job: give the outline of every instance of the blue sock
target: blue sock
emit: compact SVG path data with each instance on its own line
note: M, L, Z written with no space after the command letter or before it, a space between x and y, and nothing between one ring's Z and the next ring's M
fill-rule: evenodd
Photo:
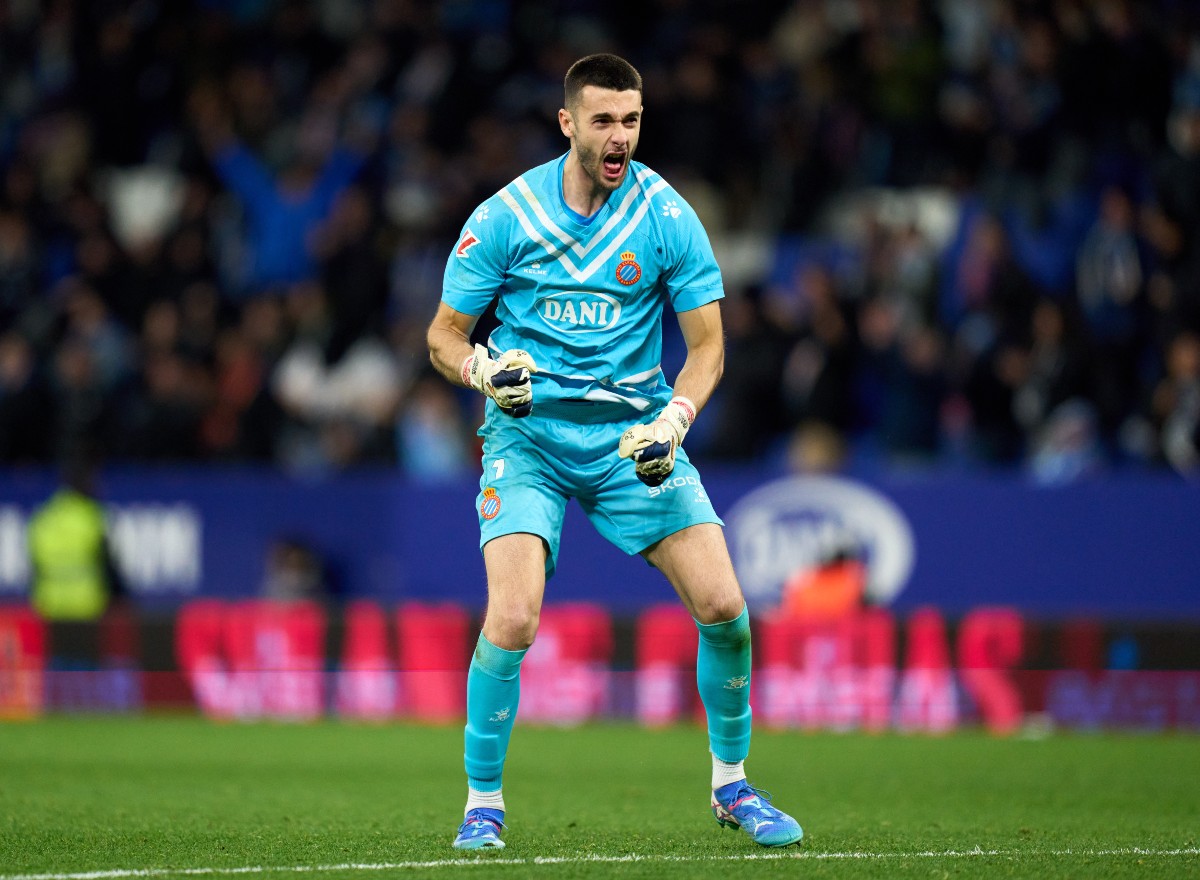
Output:
M511 732L517 713L520 689L519 672L526 650L512 651L493 646L481 633L469 668L467 684L467 723L465 729L465 766L469 787L482 792L495 791L501 788L501 778Z
M707 715L710 750L718 759L732 763L743 761L748 755L751 733L751 710L749 702L751 670L751 638L748 609L744 607L741 614L733 620L714 624L697 624L699 635L697 666L698 690Z

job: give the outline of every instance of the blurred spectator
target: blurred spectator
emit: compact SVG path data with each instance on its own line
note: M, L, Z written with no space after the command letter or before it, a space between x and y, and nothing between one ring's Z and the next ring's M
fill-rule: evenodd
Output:
M287 304L296 329L296 337L275 366L270 385L289 419L284 429L284 463L295 469L319 469L329 464L338 470L367 461L390 461L393 448L391 428L403 385L399 368L388 347L377 336L358 336L335 323L326 293L317 283L298 284L289 291Z
M131 370L132 356L128 330L112 317L105 302L94 288L73 278L68 278L61 283L56 293L61 299L65 322L64 333L87 348L101 385L106 392L112 392L120 386Z
M391 241L379 221L369 195L363 187L353 185L338 196L324 225L318 231L314 240L314 251L319 261L320 279L326 291L333 314L331 319L341 332L357 336L367 334L382 335L385 331L385 319L388 294L388 263Z
M1140 247L1134 233L1134 207L1129 196L1118 188L1109 186L1101 195L1099 216L1084 241L1078 255L1077 294L1094 350L1094 394L1103 427L1112 431L1128 415L1137 397L1138 367L1142 328L1142 293L1144 277Z
M876 426L882 447L892 466L929 466L940 452L940 409L945 394L944 345L939 329L923 324L904 326L900 324L898 306L875 299L864 305L860 319L866 369L871 373L881 398Z
M782 367L782 399L789 424L794 425L808 421L820 422L842 432L847 431L855 421L853 386L855 365L856 343L849 313L838 296L835 278L827 268L814 264L803 268L790 295L797 299L796 322L790 329L792 343Z
M844 466L847 456L845 436L828 425L820 422L805 422L796 427L789 438L786 459L787 468L793 472L803 474L814 474L835 473Z
M35 246L34 231L25 217L18 210L0 210L0 322L7 326L33 303L38 293L40 274Z
M1152 401L1152 415L1159 432L1162 453L1166 460L1181 473L1194 475L1200 471L1200 336L1192 332L1182 332L1171 341L1166 352L1166 374L1154 389Z
M264 352L254 344L252 337L242 327L232 327L224 331L216 343L214 384L212 401L200 424L200 440L207 456L227 460L248 460L270 462L275 454L274 444L282 418L281 410L267 386L269 364Z
M314 278L317 273L317 256L314 250L314 237L336 201L362 168L366 157L332 143L332 135L323 129L335 124L330 120L313 115L303 121L310 128L307 141L303 136L278 173L273 173L253 151L234 137L230 122L217 110L206 109L199 119L200 137L222 182L237 196L246 217L247 254L237 278L244 290L257 291Z
M967 218L967 241L952 270L948 301L943 303L944 313L953 326L966 332L972 339L970 347L977 351L1000 339L1017 337L1027 326L1032 306L1037 297L1036 286L1026 270L1016 260L1008 232L997 217L987 212L977 212Z
M7 464L30 464L45 463L49 458L49 451L52 447L53 414L51 394L39 367L34 349L28 339L16 331L10 331L0 337L0 462Z
M1089 403L1073 398L1056 407L1042 423L1030 444L1029 468L1036 482L1049 485L1066 483L1101 472L1103 459L1096 413Z
M827 624L848 618L863 608L869 574L865 551L850 535L838 535L833 542L833 546L822 550L819 558L795 571L784 583L778 613L783 617L812 624Z
M327 579L326 567L317 552L302 539L285 535L272 541L268 547L265 560L263 578L259 592L263 598L279 602L300 601L316 601L321 602L329 600L331 591Z
M52 385L53 459L63 463L81 455L103 456L111 451L111 441L115 428L115 406L96 364L92 351L86 343L74 337L68 337L56 348Z
M1070 401L1089 401L1093 387L1088 367L1091 363L1083 332L1077 321L1068 322L1068 317L1063 305L1051 299L1041 299L1035 307L1031 319L1029 348L1021 370L1021 376L1013 398L1014 413L1018 422L1027 435L1037 434L1045 427L1055 411Z
M452 391L440 377L426 374L417 379L400 411L396 428L399 461L403 472L420 482L438 482L473 475L478 467L478 458L469 439L473 431L467 424Z
M198 432L204 397L208 391L205 375L176 352L167 350L147 353L143 358L141 375L128 392L122 406L120 444L114 444L113 455L157 462L184 462L195 460L199 453Z
M712 406L715 423L708 451L719 457L733 459L752 459L762 454L772 439L786 427L787 421L780 381L789 344L788 334L763 311L761 288L751 288L724 301L723 320L727 338L726 367L718 395Z

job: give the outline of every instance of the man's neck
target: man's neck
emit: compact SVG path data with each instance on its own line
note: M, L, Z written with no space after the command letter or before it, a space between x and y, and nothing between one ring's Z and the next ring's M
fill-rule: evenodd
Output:
M604 206L611 193L597 185L579 164L575 153L572 149L564 163L562 175L562 190L565 203L574 212L584 217L591 217Z

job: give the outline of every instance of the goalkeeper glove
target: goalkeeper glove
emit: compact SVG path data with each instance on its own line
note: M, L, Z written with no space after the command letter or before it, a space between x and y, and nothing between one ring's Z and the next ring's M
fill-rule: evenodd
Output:
M503 411L515 417L529 416L532 408L531 372L537 372L536 363L528 352L518 349L506 350L497 360L493 360L485 346L476 343L474 353L466 358L462 364L461 375L464 384L477 390L494 400Z
M695 406L688 398L677 396L670 401L653 422L633 426L622 435L618 451L620 458L632 458L635 463L635 473L642 482L651 487L661 485L673 470L676 452L696 416Z

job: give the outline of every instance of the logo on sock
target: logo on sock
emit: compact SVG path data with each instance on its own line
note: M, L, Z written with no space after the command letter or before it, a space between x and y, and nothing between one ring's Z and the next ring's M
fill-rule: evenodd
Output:
M747 687L749 683L749 675L741 675L729 678L724 686L725 689L734 690L738 690Z
M497 723L507 721L511 714L511 707L504 707L504 708L492 714L489 720Z

